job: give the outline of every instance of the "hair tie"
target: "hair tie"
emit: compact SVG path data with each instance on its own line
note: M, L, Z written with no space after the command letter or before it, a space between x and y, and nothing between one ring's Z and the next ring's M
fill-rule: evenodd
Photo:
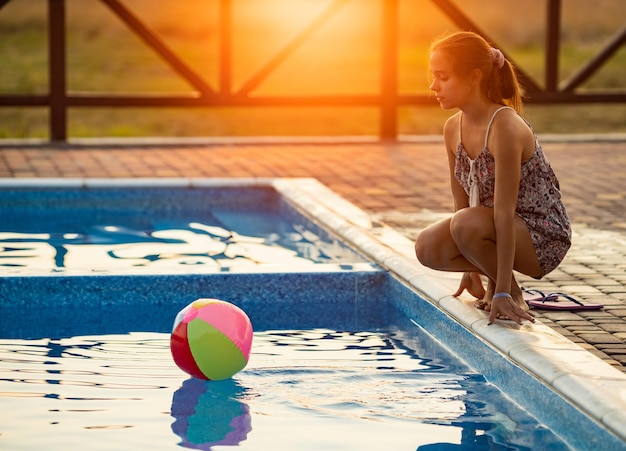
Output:
M492 47L491 49L493 64L499 69L500 69L504 66L505 58L503 54L499 49L495 48Z

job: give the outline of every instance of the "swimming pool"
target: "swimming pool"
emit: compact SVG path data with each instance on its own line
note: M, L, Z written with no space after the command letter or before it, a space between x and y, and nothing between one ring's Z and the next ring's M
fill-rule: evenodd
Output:
M72 365L70 355L91 364L120 355L124 378L117 375L116 384L127 382L124 377L145 375L161 388L159 408L163 412L164 392L170 395L171 418L162 413L184 445L194 444L183 432L193 421L178 418L179 408L199 398L198 411L210 410L210 402L226 401L219 411L240 413L228 419L237 426L227 440L244 437L239 446L262 450L282 426L291 425L297 432L291 440L306 436L293 417L311 407L313 422L329 435L315 434L331 450L334 437L342 437L336 418L352 438L342 442L340 449L361 449L377 435L412 438L396 450L442 442L470 445L471 437L501 446L532 449L532 444L550 442L555 450L564 445L549 432L554 429L574 449L616 449L624 444L620 431L619 399L608 397L600 407L588 383L583 397L558 388L562 380L582 386L586 376L576 370L576 363L596 363L539 326L524 326L521 334L514 326L486 327L483 313L465 308L463 302L446 295L453 280L436 277L416 265L405 239L382 225L372 224L365 214L311 180L246 181L159 181L141 181L141 190L161 191L147 205L163 202L163 192L191 189L231 191L230 197L243 198L242 193L252 188L272 197L274 211L313 234L306 243L318 242L337 257L304 264L309 270L265 266L250 272L234 270L227 264L207 270L171 259L175 269L140 265L131 272L98 268L41 267L31 275L21 269L0 281L3 350L15 346L23 351L12 355L43 356L43 362L33 358L33 380L50 380L49 386L65 387L57 365ZM167 330L176 312L189 301L208 295L237 303L249 313L255 326L258 357L231 383L214 389L184 378L166 357ZM403 404L407 393L420 392L422 380L436 387L440 381L451 398L426 404L446 406L449 399L456 402L456 417L432 418L421 424L415 417L417 402ZM357 391L349 399L363 392L388 394L390 387L409 387L385 405L367 399L357 406L328 402L331 406L315 404L327 392L305 382L312 377L333 393L353 384ZM120 423L89 424L87 431L107 439L140 427L145 414L155 412L139 407L140 415ZM63 181L66 189L129 190L138 181ZM252 400L268 395L265 387L274 385L268 375L276 376L280 386L301 387L300 403L269 392L271 402L264 399L258 409ZM601 381L605 388L620 387L624 380L600 366L587 378ZM484 398L493 398L496 392L492 382L546 426L542 426L505 398L481 411ZM300 369L289 366L300 349L321 365L304 364ZM40 193L51 181L27 181L21 186ZM278 409L282 423L270 424L266 409ZM528 425L533 432L519 439L515 422ZM552 355L567 353L566 367L558 368ZM362 431L350 416L365 417L371 411ZM46 409L60 416L71 415L73 408ZM166 449L174 443L171 435L155 441ZM339 356L339 362L314 357L317 352ZM8 400L12 393L30 393L22 388L2 390ZM155 362L143 370L128 361ZM381 353L372 365L362 354ZM308 247L306 257L328 255ZM107 371L90 368L87 372L108 375ZM79 439L80 434L63 433L63 437ZM592 415L592 409L603 409L602 415ZM84 376L78 386L92 383ZM82 351L96 353L81 359ZM256 238L249 231L238 235ZM70 375L84 370L69 368ZM517 410L522 417L508 414Z
M0 206L5 213L0 224L0 267L5 275L37 275L152 274L284 272L303 272L373 268L372 264L312 222L301 216L296 219L293 212L271 188L258 184L254 186L184 187L173 185L162 187L155 186L138 189L110 186L95 186L90 189L76 189L68 185L54 189L23 188L3 191Z

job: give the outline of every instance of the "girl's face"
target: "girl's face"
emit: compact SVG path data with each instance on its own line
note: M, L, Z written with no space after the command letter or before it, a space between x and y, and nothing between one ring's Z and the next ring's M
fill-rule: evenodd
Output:
M469 77L463 77L457 74L453 69L451 61L444 52L435 49L430 56L430 67L433 78L430 88L436 95L442 109L461 108L469 101L473 86Z

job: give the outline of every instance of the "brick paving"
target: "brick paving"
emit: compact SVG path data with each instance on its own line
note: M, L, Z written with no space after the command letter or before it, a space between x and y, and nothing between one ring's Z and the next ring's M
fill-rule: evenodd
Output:
M422 227L452 210L445 153L440 142L434 140L421 142L375 143L336 142L331 144L231 143L214 144L185 141L146 144L135 141L115 144L95 141L88 144L58 146L50 145L0 144L0 177L12 178L35 177L100 177L111 178L187 177L312 177L368 212L375 218L392 226L413 240ZM576 312L535 311L541 321L626 373L626 215L624 211L626 195L626 139L584 142L563 140L544 142L544 149L560 180L565 203L573 224L574 234L573 245L566 259L560 267L540 281L521 277L522 284L545 291L563 291L576 296L587 302L600 302L606 306L602 311Z

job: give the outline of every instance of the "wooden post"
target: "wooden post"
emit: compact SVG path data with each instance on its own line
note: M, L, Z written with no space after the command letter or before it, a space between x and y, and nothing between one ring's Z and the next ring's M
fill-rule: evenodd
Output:
M65 26L65 0L48 0L48 32L49 64L49 121L50 137L51 141L66 141L67 137L66 80L66 49Z
M556 92L558 89L559 75L559 60L560 32L561 0L548 0L547 23L546 61L545 88L548 92Z
M220 19L219 68L219 94L226 96L231 94L232 87L231 52L231 41L232 29L231 25L232 17L232 0L221 0L219 13Z
M382 49L381 72L381 83L380 126L379 133L381 140L397 140L397 116L398 82L397 83L398 69L397 55L398 49L398 0L382 0L382 16L383 20L382 27Z

